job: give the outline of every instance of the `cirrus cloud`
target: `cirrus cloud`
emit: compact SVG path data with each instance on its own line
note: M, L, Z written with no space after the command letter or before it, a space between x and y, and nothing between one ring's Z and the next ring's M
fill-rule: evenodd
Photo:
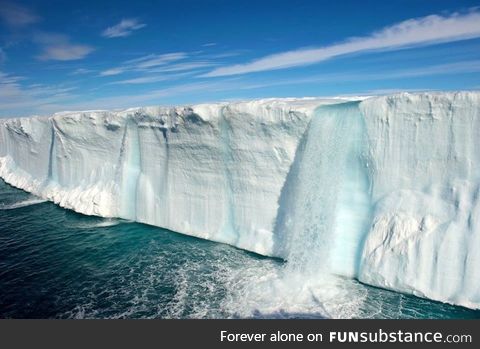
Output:
M14 28L18 28L26 26L38 22L41 18L28 8L15 4L9 1L0 1L0 17L9 27Z
M137 19L132 18L128 19L123 19L117 24L111 27L109 27L102 32L102 36L109 38L125 37L130 35L134 31L142 28L146 26L146 24L139 22Z
M34 41L42 47L42 53L36 57L40 60L51 60L66 61L82 59L95 50L94 48L88 45L78 44L71 43L69 37L62 34L41 32L34 35Z
M476 9L464 14L454 13L446 16L432 15L420 18L409 19L385 28L368 36L350 38L341 43L317 48L307 48L288 51L266 56L246 63L220 67L201 76L206 77L228 76L248 73L282 69L309 65L344 55L374 51L386 51L412 47L425 46L440 43L451 42L480 37L480 12Z

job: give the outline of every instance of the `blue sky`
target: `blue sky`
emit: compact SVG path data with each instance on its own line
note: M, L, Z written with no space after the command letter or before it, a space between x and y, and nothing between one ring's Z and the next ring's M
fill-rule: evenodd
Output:
M117 1L0 0L0 116L20 116L50 113L63 110L106 109L150 105L168 105L268 97L290 97L382 94L397 91L480 89L480 3L476 1L448 0L336 1L221 1L217 0Z

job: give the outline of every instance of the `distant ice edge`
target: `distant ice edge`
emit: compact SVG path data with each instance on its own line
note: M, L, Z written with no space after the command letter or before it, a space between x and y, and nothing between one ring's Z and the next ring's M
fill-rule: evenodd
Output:
M322 273L333 273L356 278L367 284L476 309L480 308L480 117L480 92L453 93L407 93L364 99L270 99L245 102L206 104L180 108L151 107L114 111L65 112L46 118L37 117L0 120L0 176L9 184L83 214L124 218L235 246L262 254L287 258L289 271L314 277Z

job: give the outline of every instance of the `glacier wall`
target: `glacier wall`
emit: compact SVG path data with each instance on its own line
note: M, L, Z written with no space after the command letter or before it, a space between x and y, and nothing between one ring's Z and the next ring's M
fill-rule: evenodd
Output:
M480 308L480 237L478 198L480 187L480 92L402 94L364 99L274 99L246 102L197 105L183 108L150 107L116 111L65 112L46 117L0 120L0 176L8 183L81 213L106 217L118 217L163 227L186 234L229 244L258 253L287 259L287 272L314 278L326 272L357 278L364 283L474 308Z
M0 121L0 176L13 185L83 214L122 218L158 226L203 238L230 244L265 255L276 255L274 248L273 227L278 207L278 198L301 136L305 131L314 108L320 104L338 103L338 99L324 100L314 99L292 100L287 99L225 104L198 105L188 108L139 108L116 112L101 111L60 113L48 118L23 118Z

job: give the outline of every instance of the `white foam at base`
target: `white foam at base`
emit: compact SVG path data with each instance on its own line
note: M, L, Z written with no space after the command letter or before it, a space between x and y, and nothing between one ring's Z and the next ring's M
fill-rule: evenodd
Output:
M26 207L46 202L47 200L33 197L35 198L30 198L23 200L10 204L0 204L0 210L9 210Z

